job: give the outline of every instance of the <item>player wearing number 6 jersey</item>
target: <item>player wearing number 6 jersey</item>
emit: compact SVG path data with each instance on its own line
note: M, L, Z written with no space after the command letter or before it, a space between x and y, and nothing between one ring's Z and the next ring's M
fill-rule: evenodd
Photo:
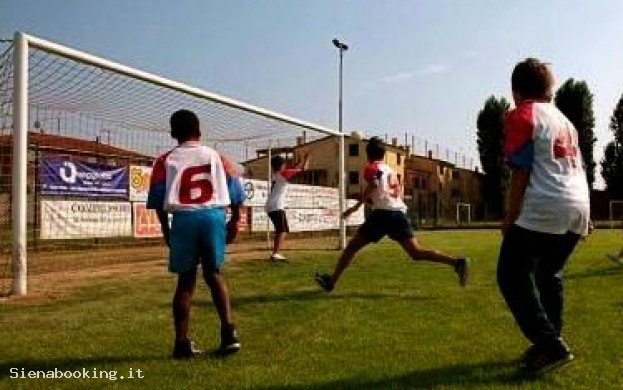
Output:
M469 268L469 258L456 258L435 250L429 250L421 247L415 238L406 214L407 207L401 198L401 183L393 169L384 163L385 151L382 141L375 137L370 139L366 147L368 162L364 169L364 178L367 184L360 201L355 205L345 211L343 217L347 217L358 209L365 201L369 202L372 210L366 221L362 224L357 233L344 250L332 275L326 274L316 274L316 282L326 291L331 291L357 252L370 243L377 242L386 235L393 240L398 242L409 256L415 261L424 260L451 265L458 275L461 287L467 283Z
M229 296L226 283L220 272L224 259L226 243L232 242L238 232L239 209L244 199L243 190L231 164L212 148L200 144L201 132L198 117L191 111L179 110L170 117L171 136L179 142L177 146L157 159L153 168L147 205L151 209L155 209L158 215L166 244L170 247L169 270L178 275L178 283L173 299L173 313L175 328L175 341L173 357L177 359L189 358L198 353L192 346L187 336L192 296L195 288L197 268L200 263L204 279L211 292L212 298L221 323L221 352L236 352L240 346L232 319ZM227 206L231 207L231 219L226 225L225 210ZM171 229L168 222L168 213L172 214Z

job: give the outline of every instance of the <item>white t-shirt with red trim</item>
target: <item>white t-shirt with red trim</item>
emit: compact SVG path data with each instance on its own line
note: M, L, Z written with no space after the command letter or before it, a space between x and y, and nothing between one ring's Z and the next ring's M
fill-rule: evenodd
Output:
M285 168L278 172L272 174L271 188L266 205L266 211L270 213L274 211L283 210L285 207L285 201L288 181L295 175L301 171L301 169L295 168Z
M168 212L226 206L231 203L227 180L227 173L228 165L215 150L207 146L202 145L197 141L187 141L158 158L155 163L152 172L150 190L150 198L147 203L152 208L160 208Z
M563 234L569 231L579 234L586 234L590 217L589 190L583 161L579 147L577 132L572 123L551 103L527 101L521 103L506 116L505 123L504 153L508 164L513 168L531 172L525 192L520 214L515 223L524 228L544 233Z
M364 168L364 178L366 182L371 183L377 180L378 186L373 192L368 200L371 204L372 209L376 209L407 212L407 207L401 197L402 184L401 184L397 173L388 165L380 161L375 161L367 164Z

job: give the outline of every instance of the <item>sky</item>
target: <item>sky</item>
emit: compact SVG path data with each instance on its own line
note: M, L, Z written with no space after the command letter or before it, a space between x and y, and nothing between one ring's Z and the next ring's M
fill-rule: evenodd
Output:
M147 0L0 0L0 38L8 39L18 30L197 87L314 123L336 128L338 115L338 52L330 41L336 37L350 46L344 54L343 84L344 129L358 130L367 135L401 135L405 133L476 158L476 118L486 99L493 95L511 100L510 73L517 62L527 57L537 57L551 63L559 85L569 78L586 81L594 96L596 147L596 161L601 161L604 145L613 138L608 126L614 107L623 94L623 2L612 0L535 0L513 1L487 0Z

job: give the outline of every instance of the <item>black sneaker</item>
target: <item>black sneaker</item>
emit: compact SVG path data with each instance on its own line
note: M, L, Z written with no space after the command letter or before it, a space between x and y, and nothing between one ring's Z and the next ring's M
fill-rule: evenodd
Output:
M551 346L534 346L528 349L525 354L525 359L520 365L520 370L524 375L537 376L542 375L573 361L574 357L569 348L563 340L559 340L560 342Z
M321 274L317 272L316 272L315 276L315 280L318 285L325 291L328 292L332 291L334 287L331 277L329 274Z
M196 349L194 343L187 339L181 342L176 341L174 345L173 353L172 355L173 359L180 360L185 360L190 359L198 355L202 354L202 350Z
M459 283L461 287L465 287L469 280L470 262L471 262L469 258L458 258L456 263L454 269L457 274L459 278Z
M221 341L220 352L224 354L229 354L237 352L240 348L240 343L238 338L238 334L233 324L232 324L221 327Z

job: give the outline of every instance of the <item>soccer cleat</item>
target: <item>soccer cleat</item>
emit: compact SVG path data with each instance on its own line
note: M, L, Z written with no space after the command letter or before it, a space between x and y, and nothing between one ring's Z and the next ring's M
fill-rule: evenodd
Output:
M202 350L196 349L194 343L187 339L181 342L177 341L175 342L173 351L172 358L178 360L185 360L190 359L198 355L202 354Z
M457 274L459 278L459 282L461 287L465 287L469 280L470 262L471 262L469 258L458 258L456 263L454 269Z
M316 272L315 276L315 280L316 282L324 291L329 292L333 290L334 286L333 282L330 275L328 274L321 274L317 272Z
M273 253L269 259L269 261L274 262L287 262L287 258L284 256L278 253Z
M524 354L524 359L520 364L520 372L525 375L534 376L539 376L544 374L569 363L575 359L569 348L561 338L560 342L551 346L531 346Z
M240 344L237 332L233 324L222 326L221 331L221 341L220 352L224 354L229 354L237 352L240 348Z
M614 262L620 265L623 265L623 256L620 256L619 254L615 254L609 253L605 255Z

